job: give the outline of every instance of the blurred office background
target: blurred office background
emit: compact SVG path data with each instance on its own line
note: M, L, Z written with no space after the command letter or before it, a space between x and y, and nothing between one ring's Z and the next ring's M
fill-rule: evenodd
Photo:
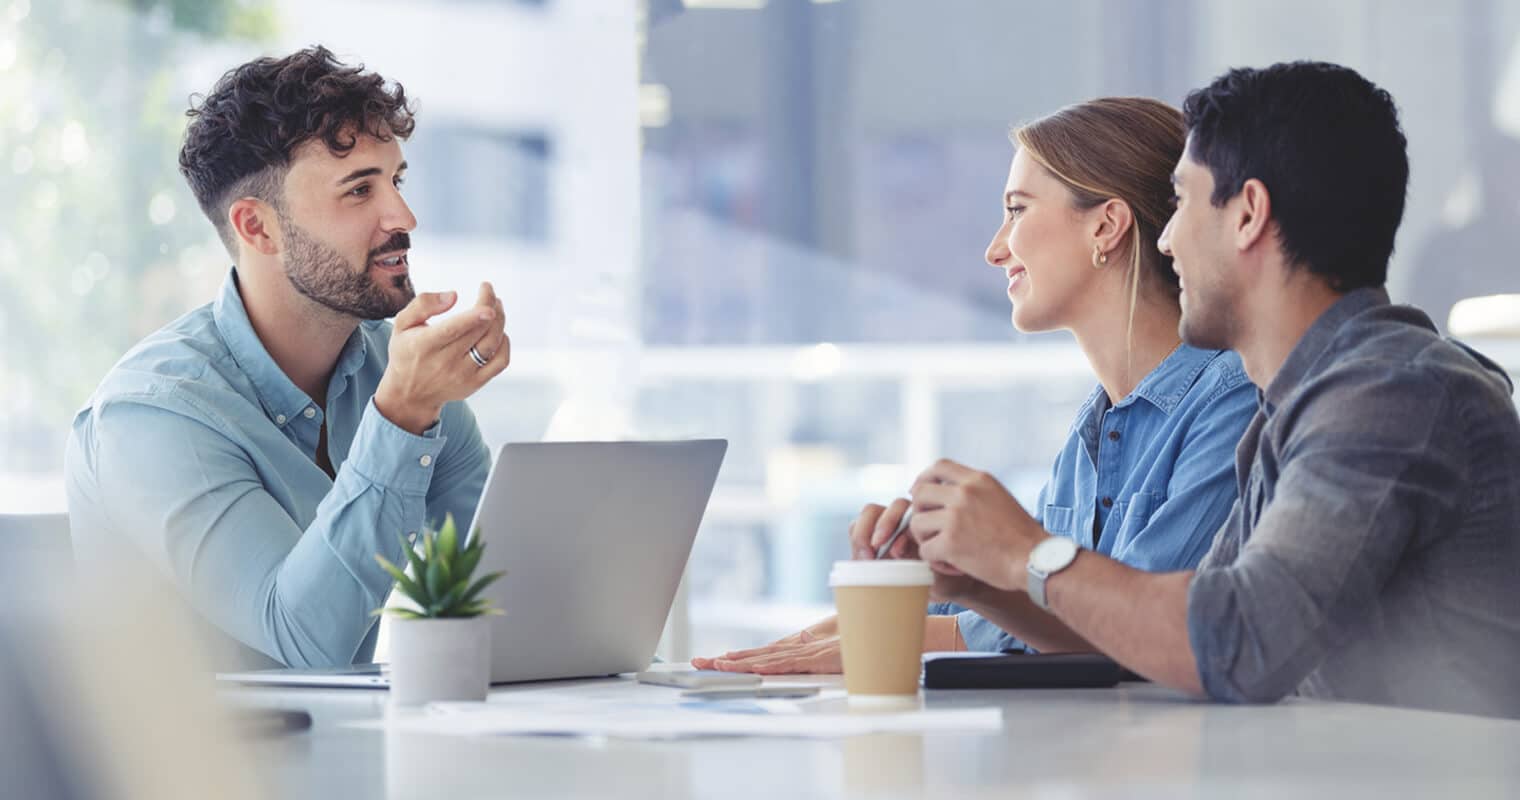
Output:
M663 647L674 658L762 642L827 612L826 566L845 553L844 528L863 503L895 497L932 458L952 457L1001 475L1020 498L1032 499L1092 377L1066 335L1021 336L1010 329L1004 279L980 258L1000 216L1010 125L1099 94L1145 94L1175 102L1228 67L1308 57L1348 63L1391 91L1402 108L1413 164L1412 188L1389 284L1396 299L1424 305L1441 324L1456 299L1520 289L1520 5L1506 2L1099 0L323 0L0 0L0 513L62 511L62 449L72 415L111 364L137 339L215 295L229 262L175 169L187 98L242 61L319 42L404 84L420 109L407 190L419 220L412 262L421 289L465 288L489 278L504 297L515 345L512 369L471 401L489 440L722 436L732 443ZM1495 340L1476 343L1516 371L1520 348Z

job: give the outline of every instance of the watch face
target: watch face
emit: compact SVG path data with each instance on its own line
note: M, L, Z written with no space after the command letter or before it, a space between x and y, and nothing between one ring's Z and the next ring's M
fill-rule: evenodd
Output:
M1041 572L1048 573L1066 566L1077 553L1078 547L1074 540L1064 537L1055 536L1043 542L1032 551L1030 557L1030 565Z

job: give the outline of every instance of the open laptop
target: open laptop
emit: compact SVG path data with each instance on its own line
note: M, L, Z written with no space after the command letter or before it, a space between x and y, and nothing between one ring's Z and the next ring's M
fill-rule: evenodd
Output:
M504 615L493 617L491 681L497 683L610 675L646 669L650 664L727 448L726 440L510 443L498 450L477 508L472 532L487 543L478 572L507 571L483 593ZM218 674L218 680L263 684L387 688L389 679L380 665L363 664L331 669L280 669Z

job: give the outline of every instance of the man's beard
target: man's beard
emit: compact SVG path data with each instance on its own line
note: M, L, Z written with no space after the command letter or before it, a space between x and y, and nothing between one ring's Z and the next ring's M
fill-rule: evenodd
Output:
M1179 337L1189 346L1205 349L1231 349L1235 345L1236 329L1230 293L1220 286L1203 287L1201 283L1196 287L1189 283L1187 306L1179 323Z
M405 233L399 233L369 257L362 270L356 271L350 262L339 253L309 235L282 214L281 223L286 239L285 267L289 280L298 292L330 310L363 320L378 320L393 317L413 299L415 292L408 274L393 276L390 291L376 283L370 274L370 262L381 253L407 247L409 243Z

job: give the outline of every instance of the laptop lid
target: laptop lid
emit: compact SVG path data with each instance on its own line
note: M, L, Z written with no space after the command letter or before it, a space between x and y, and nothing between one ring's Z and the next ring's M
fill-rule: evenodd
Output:
M504 615L492 618L492 683L606 675L643 670L650 664L727 449L726 439L682 441L508 443L497 452L471 528L487 543L479 572L505 570L507 574L484 593Z
M727 448L726 440L512 443L499 448L477 507L471 535L480 535L487 544L478 573L506 570L507 574L483 593L505 615L492 617L492 683L606 675L644 670L650 664ZM217 674L219 681L304 686L386 688L390 677L377 665L365 664L331 669L276 669Z

